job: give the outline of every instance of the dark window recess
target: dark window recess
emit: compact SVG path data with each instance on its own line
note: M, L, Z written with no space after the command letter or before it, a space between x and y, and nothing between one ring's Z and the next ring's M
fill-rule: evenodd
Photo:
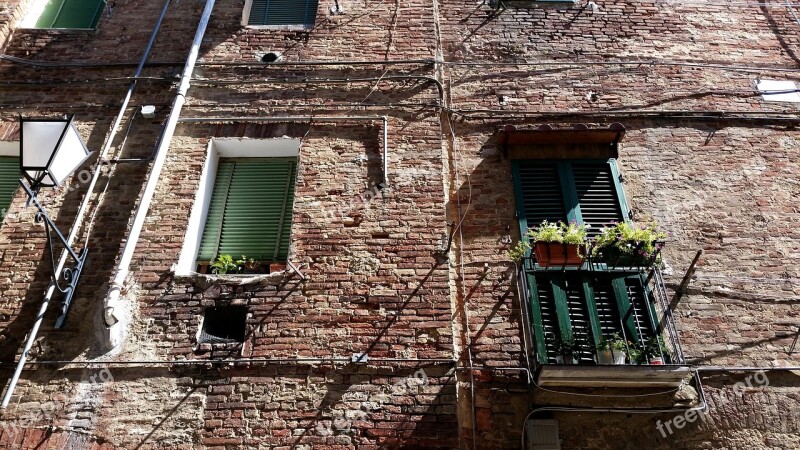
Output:
M200 336L199 343L208 343L212 344L229 343L244 343L247 312L247 307L233 306L227 306L225 307L212 307L206 309L202 329Z

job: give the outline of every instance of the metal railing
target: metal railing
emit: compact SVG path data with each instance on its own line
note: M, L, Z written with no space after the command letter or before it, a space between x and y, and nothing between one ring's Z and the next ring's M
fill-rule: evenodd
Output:
M650 331L662 342L666 351L661 353L664 362L671 364L686 364L672 313L669 307L669 300L660 269L655 265L648 267L617 267L590 261L585 262L581 267L556 267L542 268L535 264L535 257L525 257L517 266L517 280L522 312L524 338L523 342L526 359L534 365L549 361L548 355L541 355L537 349L533 307L528 281L528 277L551 273L580 275L594 282L603 277L611 277L615 275L639 278L646 307L637 306L633 300L628 311L617 311L619 318L619 334L626 343L630 340L641 342L647 341ZM633 316L637 337L629 336L624 323ZM593 348L580 358L580 364L590 363L595 352ZM559 335L550 330L542 330L542 335ZM546 343L544 348L552 348L553 342ZM603 337L610 338L604 332ZM586 297L581 298L586 303Z

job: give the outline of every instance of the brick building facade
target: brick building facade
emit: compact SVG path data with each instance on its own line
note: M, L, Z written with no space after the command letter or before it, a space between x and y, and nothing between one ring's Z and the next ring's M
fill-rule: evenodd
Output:
M103 4L83 29L60 29L61 11L49 24L44 0L0 1L0 152L18 148L18 117L54 117L74 113L77 128L93 154L86 167L98 167L98 181L89 192L90 172L76 172L66 187L38 194L62 231L79 222L79 245L91 252L64 329L54 329L59 297L51 303L8 407L2 413L2 448L452 448L519 449L525 423L531 418L524 445L545 444L557 423L560 448L800 448L800 370L800 315L800 234L796 231L800 142L796 86L800 86L800 5L749 1L407 1L403 2L305 1L302 19L281 10L283 2L217 0L213 5L186 96L175 96L207 2L123 0ZM568 167L576 173L581 161L611 158L621 203L639 224L653 219L669 234L652 296L642 301L655 303L661 285L676 330L667 367L621 365L615 376L585 359L577 366L555 366L550 344L539 342L547 288L533 303L530 278L573 275L520 271L506 253L521 238L521 168ZM215 277L198 257L224 161L272 164L282 158L294 161L281 208L289 234L277 240L271 273ZM37 314L52 273L44 230L18 189L0 226L0 377L7 386ZM793 83L780 102L756 89L764 79ZM681 371L681 384L644 383L664 374L664 367ZM704 251L686 288L679 288L698 249ZM574 295L568 280L568 302L587 302L589 290ZM236 328L224 337L212 325L222 310L221 327ZM655 304L659 326L668 327L662 304ZM569 327L577 334L578 319L570 308ZM601 282L589 287L599 303Z

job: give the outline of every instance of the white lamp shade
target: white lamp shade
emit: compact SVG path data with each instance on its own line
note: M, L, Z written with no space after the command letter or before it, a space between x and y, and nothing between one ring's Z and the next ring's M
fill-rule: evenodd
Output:
M54 186L59 185L79 166L88 158L89 152L71 120L31 120L21 119L21 155L20 164L23 172L30 181L35 182L42 186Z

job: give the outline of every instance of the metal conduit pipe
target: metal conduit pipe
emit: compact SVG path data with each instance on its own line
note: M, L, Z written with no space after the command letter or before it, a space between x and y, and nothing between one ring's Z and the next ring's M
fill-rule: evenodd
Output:
M170 4L170 0L166 0L154 27L137 68L132 81L129 86L104 146L99 154L94 172L69 234L66 240L71 247L81 228L84 216L91 200L91 195L102 171L102 163L107 156L125 113L136 85L136 79L143 70ZM35 322L29 334L25 345L20 355L19 362L6 390L0 408L6 408L10 400L29 352L35 340L56 286L56 281L51 281L44 298ZM68 257L68 252L63 250L58 263L54 269L54 274L60 274L63 269Z
M382 153L383 175L383 181L384 187L389 187L388 170L388 116L274 116L272 117L192 117L180 118L178 122L191 123L224 122L277 122L300 121L311 121L313 120L324 121L368 120L366 121L379 120L383 120L383 149Z
M699 366L694 369L703 372L741 372L764 371L764 372L771 371L800 371L800 366L765 367L747 367L725 366Z
M626 65L639 66L694 67L739 72L759 72L770 71L775 72L798 73L800 69L764 66L747 66L716 64L699 62L667 60L597 61L579 61L497 62L445 61L436 59L411 59L407 60L370 61L366 60L334 61L282 61L278 63L215 61L198 61L195 65L204 66L260 67L303 66L328 66L373 65L437 64L457 66L496 67L531 66L622 66ZM48 68L79 67L125 67L137 65L132 62L96 63L90 62L39 61L7 55L0 55L0 59L13 63ZM180 61L149 62L148 67L167 66L177 66L185 63Z
M186 100L185 98L199 53L200 47L216 0L207 0L190 49L172 106L171 111L157 145L156 154L154 161L138 206L118 264L114 272L114 276L103 306L104 310L103 317L106 327L106 345L110 348L114 348L120 343L126 324L119 324L121 318L131 319L117 308L122 288L128 276L131 262L152 200L160 177L181 110Z
M219 364L264 363L300 362L321 363L333 363L337 362L348 363L353 362L350 357L312 358L297 357L299 358L252 358L230 359L217 359L161 360L89 361L49 360L27 362L26 365L61 365L68 366L73 365L82 366L103 365L107 366L144 365L194 365ZM368 362L385 363L383 362L446 364L456 364L454 360L450 359L422 358L370 358ZM0 365L14 364L10 363L0 363Z
M794 114L800 118L796 113L781 111L735 110L636 110L588 111L524 111L485 109L452 109L454 113L468 117L468 114L479 113L498 115L514 116L521 115L539 115L544 116L551 115L555 116L572 115L580 116L621 115L625 115L648 114L652 115L669 114L700 114L714 116L722 120L732 114L745 115L782 115L789 116Z
M387 80L420 80L434 83L438 91L440 105L444 99L444 88L441 82L435 78L426 76L416 75L394 75L392 76L361 78L307 78L294 80L288 79L261 79L255 80L251 79L243 80L226 80L204 79L195 79L195 84L226 85L259 84L324 84L328 83L339 84L344 84L356 82L371 82Z

